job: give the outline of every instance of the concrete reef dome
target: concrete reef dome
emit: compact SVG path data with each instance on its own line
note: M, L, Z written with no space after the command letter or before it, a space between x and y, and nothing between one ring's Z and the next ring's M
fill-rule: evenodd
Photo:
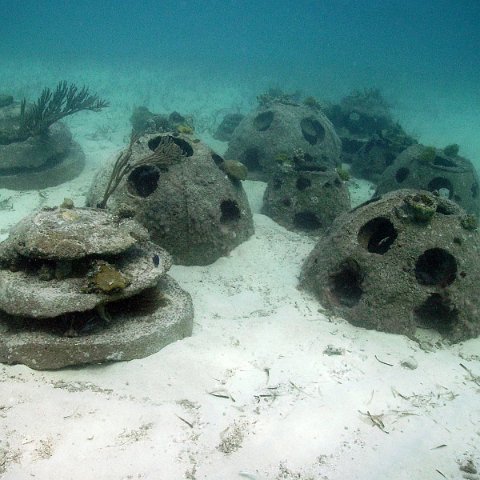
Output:
M341 143L332 124L320 110L304 105L273 102L260 107L244 117L235 129L231 137L228 150L225 154L225 158L239 160L248 167L252 179L268 180L272 174L288 164L294 166L298 169L305 169L311 171L315 169L334 168L340 161Z
M439 149L418 144L411 146L402 152L395 160L383 173L379 181L376 193L380 195L393 190L404 188L411 188L422 189L437 193L457 203L469 213L480 216L480 181L474 167L471 162L455 153L449 153L447 149Z
M147 229L153 242L166 249L172 256L175 263L186 265L207 265L226 254L253 234L253 221L248 201L240 180L226 170L224 160L203 143L187 135L166 133L162 134L147 134L140 137L131 145L131 169L121 180L117 188L112 194L106 206L112 212L132 217ZM100 204L117 158L113 158L100 171L95 178L87 198L87 204L94 207Z
M376 330L413 336L418 326L432 328L448 339L455 342L480 335L480 298L478 294L480 279L480 235L475 217L468 214L453 202L426 191L399 190L371 200L337 219L333 224L327 236L321 238L303 265L300 282L303 287L313 292L324 306L339 314L355 325Z
M333 170L321 171L289 171L275 173L269 181L263 199L262 212L289 230L298 231L314 235L318 235L325 232L337 216L350 210L350 199L348 190L344 182L340 178L337 172Z

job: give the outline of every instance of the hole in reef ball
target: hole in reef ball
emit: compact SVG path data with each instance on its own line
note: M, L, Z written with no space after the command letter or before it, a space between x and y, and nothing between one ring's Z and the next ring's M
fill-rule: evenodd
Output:
M363 292L361 288L361 284L363 279L363 275L359 264L354 260L349 258L341 263L338 270L330 275L330 290L340 304L350 308L354 306L359 302Z
M226 200L221 203L220 207L221 211L221 215L220 222L225 223L236 221L240 219L241 215L240 209L235 201L231 200Z
M319 121L312 117L308 117L301 120L300 125L302 134L306 141L312 145L316 144L323 141L325 137L325 130Z
M479 193L479 187L478 183L474 183L471 188L471 193L473 198L477 198Z
M183 155L189 157L193 155L193 149L189 142L181 138L177 137L169 136L169 137L181 150ZM152 138L148 142L148 148L153 151L157 148L161 141L165 137L161 136Z
M389 219L382 217L378 217L369 221L360 228L358 235L358 241L360 245L371 253L376 253L382 255L388 251L397 237L397 232L392 223Z
M394 161L396 157L393 153L387 151L386 153L385 151L385 166L387 167L393 164Z
M252 148L247 148L244 152L242 162L247 167L249 171L260 171L262 170L260 162L260 154L259 150L255 147L250 147Z
M211 153L212 159L216 165L217 166L219 167L223 165L224 161L224 159L219 155L215 153Z
M185 156L189 157L193 155L193 148L190 144L190 143L183 139L178 137L172 137L173 136L170 137L177 146L179 146Z
M432 328L436 330L440 333L447 333L451 330L453 325L458 320L458 311L451 303L448 298L437 293L433 293L419 307L415 309L414 314L418 325L428 328Z
M273 181L272 186L274 190L278 190L282 188L283 183L280 179L276 178L274 178Z
M308 211L302 211L304 212L299 212L295 214L293 221L295 227L303 230L310 231L315 230L321 227L322 225L320 220L316 214L312 212Z
M141 165L133 170L129 175L127 181L127 189L131 194L145 198L152 194L157 188L160 175L159 169L151 165Z
M450 159L438 156L436 156L433 161L433 165L441 167L454 168L458 168L458 166L456 162Z
M442 197L451 199L453 196L453 186L451 182L447 179L442 177L435 177L428 183L427 189L432 192L434 191L438 191Z
M455 208L451 205L444 203L445 204L440 203L437 205L436 212L437 213L444 215L451 215L456 213L456 212Z
M301 191L302 191L311 186L311 180L307 178L303 177L299 177L296 182L296 188Z
M415 268L415 275L418 282L423 285L434 285L442 287L445 287L451 284L456 279L457 267L457 263L454 257L450 253L443 249L439 248L434 248L425 251L417 260Z
M256 116L253 122L254 123L254 127L259 131L265 131L270 127L272 122L273 122L274 114L272 111L268 111L260 113Z
M408 168L404 167L398 169L395 175L395 178L398 183L402 183L408 176L410 172L410 171Z
M343 137L342 139L341 137L342 145L342 151L346 153L354 154L358 152L358 151L363 145L362 141L355 139L351 139L347 137Z

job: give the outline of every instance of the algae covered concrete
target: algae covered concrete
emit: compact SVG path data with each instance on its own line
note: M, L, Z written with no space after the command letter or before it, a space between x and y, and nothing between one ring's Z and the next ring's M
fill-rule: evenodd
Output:
M477 221L454 203L425 191L399 190L372 199L337 219L326 236L321 238L303 265L300 285L317 295L323 306L341 315L356 326L415 336L418 325L433 329L449 339L456 342L477 336L480 332L478 287L480 280L479 252L480 248L480 234L477 229Z

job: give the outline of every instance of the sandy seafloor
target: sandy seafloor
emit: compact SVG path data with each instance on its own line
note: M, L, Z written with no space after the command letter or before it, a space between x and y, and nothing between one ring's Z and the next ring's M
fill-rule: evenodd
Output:
M195 312L193 336L169 346L150 357L127 362L47 372L35 371L23 366L0 366L0 478L9 480L38 479L162 479L254 480L277 479L480 479L480 475L460 471L460 463L470 460L480 469L480 338L448 347L427 334L419 344L404 337L359 329L323 311L316 299L296 288L301 265L314 244L314 239L287 231L259 212L264 184L248 181L244 183L254 213L255 233L252 238L210 266L194 267L174 266L170 273L193 297ZM85 68L35 64L10 65L1 68L0 85L17 96L35 99L44 85L54 86L62 78L86 84L110 101L112 106L100 114L80 113L67 120L73 134L86 153L87 165L81 176L67 184L39 191L24 192L0 190L0 239L5 238L9 227L41 205L57 205L67 196L82 206L94 172L102 162L124 146L129 132L128 118L134 105L145 105L155 112L193 113L199 136L221 153L226 145L213 141L211 133L225 112L250 109L256 95L268 86L268 79L253 81L247 86L240 83L207 83L181 72L112 71L100 66ZM415 89L416 98L394 98L394 112L408 131L415 131L423 143L444 144L459 142L465 155L480 162L479 113L468 98L428 95L428 87ZM369 196L368 184L360 183L352 191L357 202ZM414 370L401 366L402 361L413 358L419 366ZM338 356L325 353L329 346L339 350ZM227 398L213 396L210 392L222 392ZM403 91L392 87L385 94Z

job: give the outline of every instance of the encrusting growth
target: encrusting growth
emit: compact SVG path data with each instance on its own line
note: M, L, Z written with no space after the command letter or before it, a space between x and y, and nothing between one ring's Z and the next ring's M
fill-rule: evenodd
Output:
M135 162L131 162L132 156L132 150L135 144L138 140L138 136L132 136L129 145L126 150L122 151L118 156L116 160L101 202L97 204L97 208L106 208L107 203L109 198L116 189L125 175L129 173L135 168L141 165L152 165L156 166L163 165L168 165L180 161L184 156L182 150L174 141L171 137L167 136L162 137L154 151L150 154Z

